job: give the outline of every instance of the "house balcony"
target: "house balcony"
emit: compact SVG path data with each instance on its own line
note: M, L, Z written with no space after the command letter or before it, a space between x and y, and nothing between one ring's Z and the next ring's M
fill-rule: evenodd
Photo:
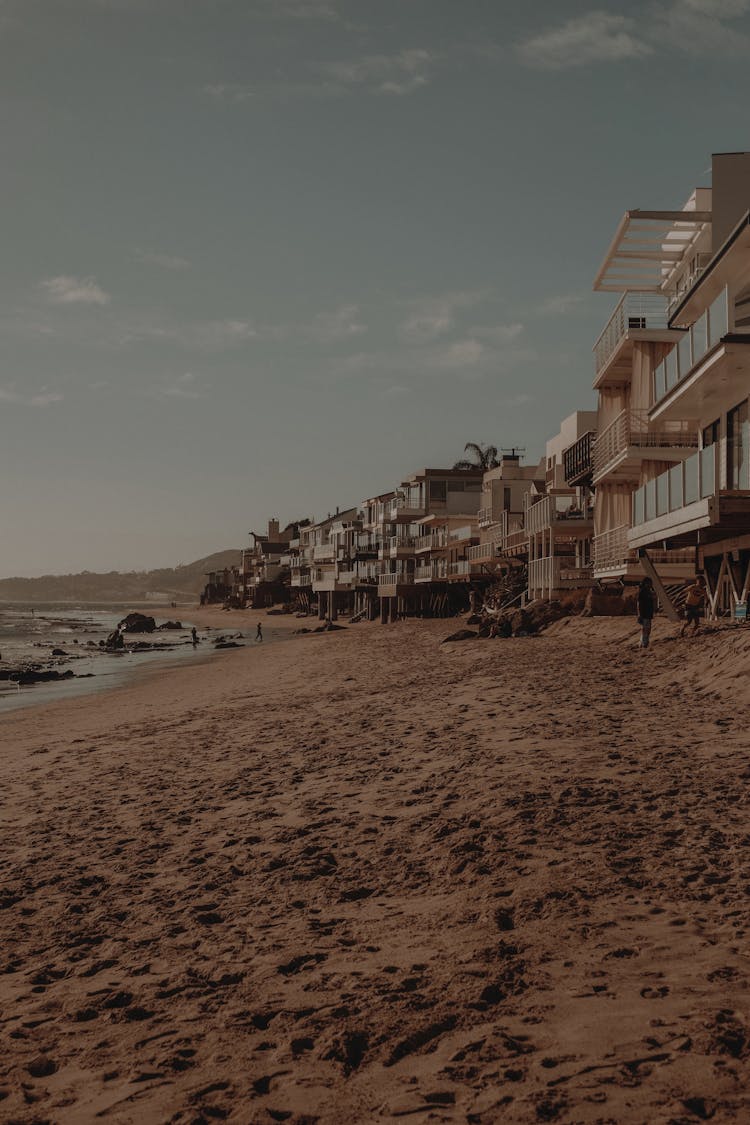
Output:
M336 554L336 547L334 542L313 546L312 556L313 562L334 561Z
M593 452L596 436L596 431L588 431L563 452L563 467L566 484L571 487L591 485L593 472Z
M554 591L585 588L591 586L594 580L591 566L581 567L577 566L575 557L557 556L549 556L528 561L528 589L531 596L543 596Z
M404 591L404 588L411 588L414 583L414 572L398 571L399 572L381 573L378 577L378 594L382 597L393 597L397 596Z
M387 557L394 559L402 559L414 556L415 550L416 538L412 536L392 536L388 542L387 547ZM386 554L384 550L383 554Z
M466 552L467 559L470 565L472 572L481 570L486 564L495 562L498 558L497 545L493 542L486 542L469 547Z
M404 496L395 496L388 504L385 518L392 522L403 523L414 522L424 517L425 513L424 506L416 504L415 500Z
M479 508L477 515L478 526L482 529L488 528L493 523L492 508L490 507Z
M592 555L594 577L619 576L625 573L629 568L637 566L637 556L635 551L629 547L628 540L629 528L627 524L606 531L592 538Z
M746 327L734 327L734 310L729 298L729 288L725 286L697 320L683 335L679 343L654 370L654 404L649 415L654 422L678 418L704 418L720 414L747 395L747 385L750 368L750 330Z
M442 529L427 535L420 536L415 539L415 552L420 553L442 549L447 547L448 543L448 534L447 529Z
M414 575L414 579L415 583L423 583L428 582L443 581L447 578L448 570L448 565L446 559L436 559L426 564L418 565L415 570Z
M613 383L631 382L633 345L635 341L671 342L679 338L681 332L669 329L667 299L661 295L652 293L625 292L615 308L608 322L594 346L596 378L594 384L595 389Z
M546 531L559 531L567 538L585 538L593 533L593 507L583 509L577 505L575 494L551 494L543 497L528 508L525 514L525 527L528 535L537 534Z
M695 427L688 422L677 420L663 423L659 428L649 428L648 411L625 411L621 412L607 428L598 434L593 451L593 482L597 483L606 477L614 481L632 481L640 475L642 462L651 460L677 462L689 457L697 447L698 439Z
M293 573L291 577L291 586L295 588L301 588L310 587L312 584L312 576L309 574L295 574Z
M316 568L312 577L312 584L315 592L345 592L353 589L355 580L355 572L352 570L320 568Z
M636 548L661 544L665 549L693 546L750 533L750 489L720 489L720 446L716 444L704 449L686 461L648 482L634 493L632 527L629 534L629 546Z
M470 574L470 564L468 559L463 559L448 564L448 570L447 575L449 579L458 580L467 580Z

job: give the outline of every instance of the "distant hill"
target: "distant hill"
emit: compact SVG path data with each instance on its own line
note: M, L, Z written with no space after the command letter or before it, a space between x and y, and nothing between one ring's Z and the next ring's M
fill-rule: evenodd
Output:
M14 578L0 579L0 600L26 603L68 601L111 602L145 600L147 595L156 592L165 594L175 600L198 596L204 586L206 572L238 564L240 559L240 549L221 551L185 565L148 571L120 573L115 571L102 574L85 571L77 574L61 575L47 575L36 578Z

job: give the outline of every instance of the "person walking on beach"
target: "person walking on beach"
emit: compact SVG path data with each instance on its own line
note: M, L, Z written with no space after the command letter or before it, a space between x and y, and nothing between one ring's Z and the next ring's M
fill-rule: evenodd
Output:
M649 648L650 637L653 619L657 606L657 601L651 578L647 576L640 582L637 599L638 617L638 623L641 627L640 647L644 649Z
M705 604L706 592L706 578L702 575L698 575L692 585L688 588L685 606L685 619L679 636L684 637L688 625L693 624L693 636L697 633L699 626L701 613Z
M262 643L263 639L262 628L261 623L258 623L256 631L255 640L256 643Z
M192 643L193 647L197 647L199 640L197 633L197 629L194 625L191 630L191 635Z

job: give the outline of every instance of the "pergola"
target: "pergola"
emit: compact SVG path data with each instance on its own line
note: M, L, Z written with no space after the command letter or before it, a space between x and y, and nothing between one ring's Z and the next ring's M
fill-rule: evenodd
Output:
M661 293L665 282L675 268L682 260L704 225L712 221L711 211L648 211L635 209L627 211L620 222L594 282L593 290L609 292L635 291Z

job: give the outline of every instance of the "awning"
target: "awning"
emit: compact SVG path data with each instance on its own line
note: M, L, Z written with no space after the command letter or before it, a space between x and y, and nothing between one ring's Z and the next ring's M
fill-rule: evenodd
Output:
M711 211L654 211L632 210L625 213L595 279L593 287L595 291L621 292L629 290L658 293L662 292L664 282L683 258L703 226L711 221Z

